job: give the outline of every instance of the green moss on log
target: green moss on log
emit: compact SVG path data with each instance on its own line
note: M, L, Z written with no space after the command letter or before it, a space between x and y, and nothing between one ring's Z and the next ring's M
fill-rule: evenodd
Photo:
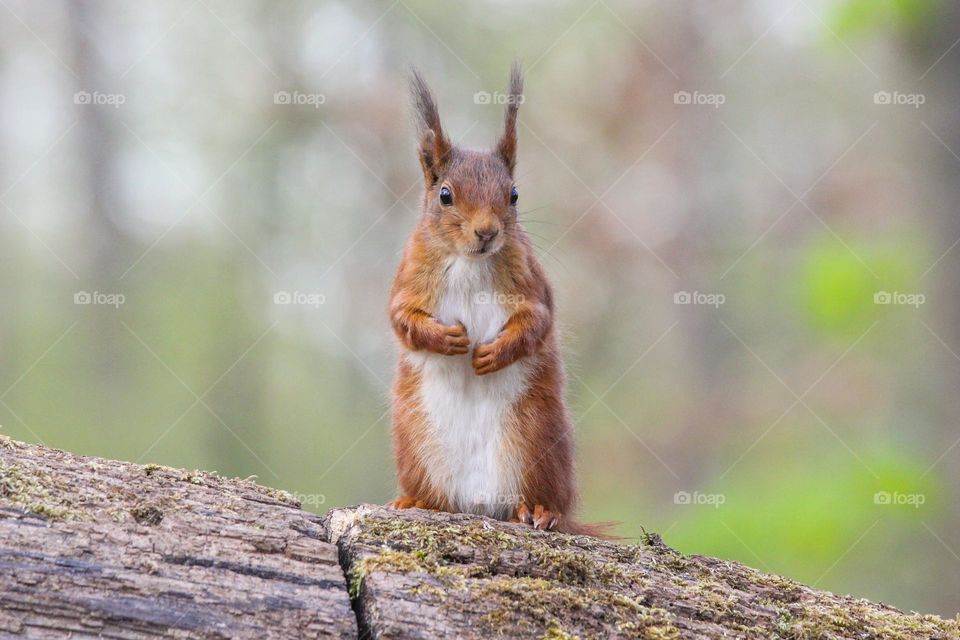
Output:
M814 640L857 637L866 640L960 639L960 621L900 612L881 605L816 592L790 580L730 563L681 554L665 545L655 534L646 535L639 545L617 545L587 537L537 532L518 527L507 529L476 519L438 524L409 518L380 516L364 519L354 542L363 549L350 568L350 597L358 598L365 579L374 571L400 575L417 584L408 589L443 611L482 611L477 620L492 633L507 626L535 638L599 637L614 628L619 636L655 640L672 640L683 636L680 614L733 631L736 637L788 640Z

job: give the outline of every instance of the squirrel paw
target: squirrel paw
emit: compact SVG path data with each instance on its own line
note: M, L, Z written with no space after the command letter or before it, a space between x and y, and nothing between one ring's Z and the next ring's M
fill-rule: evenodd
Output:
M387 508L396 509L416 508L436 511L438 510L426 504L423 500L419 500L414 497L408 496L401 496L386 504Z
M479 344L474 348L472 364L476 374L481 376L498 371L511 363L505 361L502 348L503 344L502 340L498 339L491 342L483 344Z
M544 508L543 505L536 505L532 513L525 503L519 503L517 510L517 519L525 524L532 525L534 529L551 530L555 528L560 520L561 514L553 512Z
M469 352L469 348L470 340L465 327L461 322L456 325L449 326L443 325L439 325L442 332L441 343L439 348L439 352L445 355L461 355Z

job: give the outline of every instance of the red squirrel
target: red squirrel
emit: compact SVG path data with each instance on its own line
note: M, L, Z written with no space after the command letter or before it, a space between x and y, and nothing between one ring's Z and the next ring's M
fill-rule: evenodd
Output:
M420 220L408 241L392 287L389 310L392 327L401 346L392 393L393 440L400 494L389 506L471 513L523 522L538 529L601 535L600 527L580 524L572 520L576 502L571 420L564 402L564 373L560 355L551 287L518 218L518 190L514 181L517 150L517 116L522 97L522 75L518 64L512 66L503 134L490 152L457 148L445 134L432 93L418 72L412 71L411 93L419 132L419 158L425 182Z

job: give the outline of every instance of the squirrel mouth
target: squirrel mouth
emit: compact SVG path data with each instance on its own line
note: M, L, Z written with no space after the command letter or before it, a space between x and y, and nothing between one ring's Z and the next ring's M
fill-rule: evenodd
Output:
M472 249L466 251L467 254L473 256L483 256L495 253L489 245L480 245L482 246Z
M460 249L461 253L471 257L482 258L495 254L503 248L505 241L500 234L495 233L492 237L464 238L467 241L462 244Z

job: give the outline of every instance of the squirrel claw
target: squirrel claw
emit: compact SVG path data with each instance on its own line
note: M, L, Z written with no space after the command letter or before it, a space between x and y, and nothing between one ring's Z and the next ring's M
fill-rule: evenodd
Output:
M560 514L555 513L543 507L543 505L536 505L532 514L525 503L521 503L517 509L517 519L521 522L533 526L534 529L543 530L553 530L559 522L560 518Z
M532 525L533 523L532 517L530 511L524 503L522 503L518 506L517 513L517 520L525 524Z

